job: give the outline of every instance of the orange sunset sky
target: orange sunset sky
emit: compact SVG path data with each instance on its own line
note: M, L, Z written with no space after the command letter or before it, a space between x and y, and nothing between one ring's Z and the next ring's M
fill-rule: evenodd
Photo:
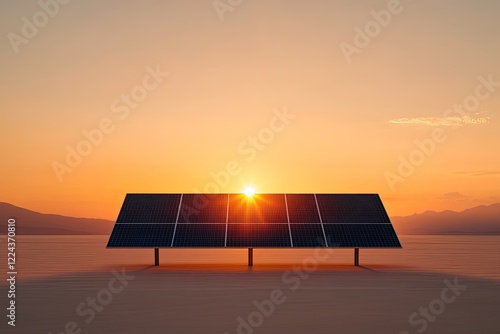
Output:
M215 9L213 0L185 1L104 1L88 0L56 5L46 23L38 1L4 1L0 4L2 41L0 49L1 121L0 201L46 213L115 219L126 192L194 192L214 189L212 173L219 173L219 192L240 192L247 185L255 186L257 192L379 192L390 215L406 215L427 210L457 210L500 201L500 18L500 1L401 1L397 6L389 1L243 1ZM23 27L36 21L40 27Z

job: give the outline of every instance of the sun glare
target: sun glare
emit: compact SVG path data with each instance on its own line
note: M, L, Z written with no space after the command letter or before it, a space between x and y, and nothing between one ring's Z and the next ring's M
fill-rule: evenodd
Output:
M244 190L244 194L248 197L252 197L255 193L255 191L253 187L246 187Z

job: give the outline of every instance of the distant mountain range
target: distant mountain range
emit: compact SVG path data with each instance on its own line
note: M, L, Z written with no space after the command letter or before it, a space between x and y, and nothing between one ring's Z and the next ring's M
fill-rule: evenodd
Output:
M430 211L403 217L399 216L391 217L391 220L398 234L439 234L500 234L500 203L488 205L483 205L468 209L460 212L450 211L449 210L440 212Z
M6 234L7 230L7 220L12 217L16 219L16 231L18 235L28 234L43 235L88 234L110 234L114 224L112 221L101 219L79 218L50 214L44 214L32 211L6 203L0 202L0 234Z
M398 234L402 235L459 234L500 234L500 202L486 206L479 206L459 212L451 211L434 212L430 211L409 216L398 216L390 218ZM34 235L61 235L70 234L109 235L114 225L113 221L101 219L79 218L48 214L43 214L25 209L6 203L0 202L0 235L6 235L7 218L14 217L17 221L17 234Z

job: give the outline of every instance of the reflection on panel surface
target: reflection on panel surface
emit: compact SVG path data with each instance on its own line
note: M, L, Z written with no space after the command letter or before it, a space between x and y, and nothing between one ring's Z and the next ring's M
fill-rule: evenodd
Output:
M229 224L236 223L254 223L277 224L288 224L284 194L257 194L251 197L248 197L243 194L230 194L229 211Z

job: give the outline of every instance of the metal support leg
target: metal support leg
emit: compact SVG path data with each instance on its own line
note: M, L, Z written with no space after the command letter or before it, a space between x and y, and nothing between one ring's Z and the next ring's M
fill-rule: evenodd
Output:
M155 248L154 250L155 258L155 266L159 266L159 248Z
M354 251L354 264L355 266L359 266L359 248L355 248Z
M248 267L253 266L253 248L248 248Z

